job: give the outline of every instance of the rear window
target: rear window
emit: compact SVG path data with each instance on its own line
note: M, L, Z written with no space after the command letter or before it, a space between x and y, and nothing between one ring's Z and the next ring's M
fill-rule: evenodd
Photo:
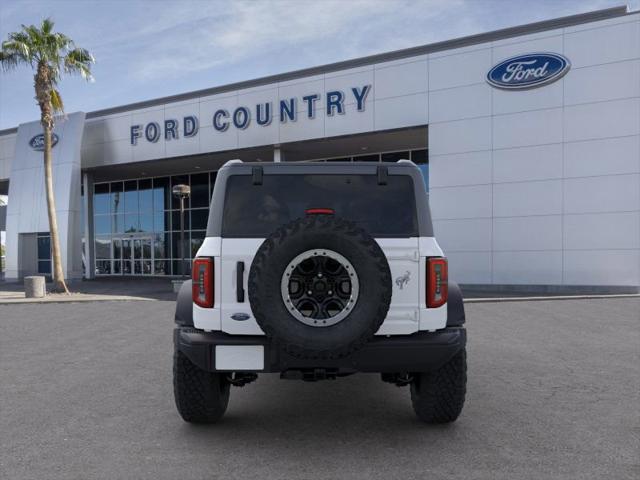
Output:
M418 229L412 177L405 175L390 175L386 185L378 185L377 175L291 175L277 174L264 176L262 185L253 185L251 175L232 175L227 180L222 229L222 235L226 237L266 237L281 225L305 215L305 210L312 208L329 208L334 210L336 215L355 222L375 237L403 237L418 236Z

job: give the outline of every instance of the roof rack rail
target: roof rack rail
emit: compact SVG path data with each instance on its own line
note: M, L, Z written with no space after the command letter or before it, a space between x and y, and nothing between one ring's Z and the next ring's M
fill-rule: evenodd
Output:
M407 164L416 165L413 161L406 159L400 159L395 163L402 163Z

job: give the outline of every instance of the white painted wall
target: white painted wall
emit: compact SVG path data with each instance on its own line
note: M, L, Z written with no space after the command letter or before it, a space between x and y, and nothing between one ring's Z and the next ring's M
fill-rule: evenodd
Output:
M436 236L450 259L451 277L463 283L492 284L544 284L640 286L640 14L624 17L429 55L429 127L431 200ZM485 75L493 65L513 55L543 51L563 53L573 64L565 78L541 88L524 91L505 91L494 89L485 82Z
M82 161L85 168L228 150L320 138L423 125L428 123L427 86L428 82L427 55L399 61L388 62L214 95L93 119L87 120L82 149ZM165 119L178 119L181 123L185 115L196 115L200 120L198 136L166 140L162 138L153 144L142 138L138 139L137 145L130 145L130 126L154 121L162 125ZM243 131L230 126L226 132L215 131L212 124L213 113L222 108L232 112L237 106L247 106L254 110L256 103L271 102L274 113L272 123L267 126L257 125L253 110L251 124ZM339 89L345 93L345 114L326 116L325 92ZM298 121L281 122L278 108L279 100L297 97ZM360 88L365 85L373 85L366 99L364 111L357 111L355 99L351 93L352 86ZM314 119L309 119L306 114L306 105L300 97L314 93L320 94Z
M10 178L10 174L15 150L16 138L16 133L8 134L9 135L0 136L0 181L7 180Z
M48 232L49 228L44 179L43 153L32 149L29 144L30 138L42 132L40 121L20 125L18 129L14 160L12 164L9 187L9 200L7 208L6 261L6 279L19 279L24 273L19 263L20 253L19 234ZM73 279L82 277L80 225L80 173L81 169L80 148L84 125L84 113L74 113L57 122L54 132L59 136L59 140L52 150L54 191L62 257L63 270L67 278Z

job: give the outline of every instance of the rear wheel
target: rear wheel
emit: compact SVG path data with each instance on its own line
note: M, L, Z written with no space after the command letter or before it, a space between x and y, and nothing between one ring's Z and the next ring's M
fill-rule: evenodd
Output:
M413 407L416 414L422 421L432 424L447 423L455 421L461 412L464 404L466 391L466 350L462 349L450 360L436 371L415 373L413 382L411 384L411 398Z
M177 408L184 421L192 423L216 423L224 414L228 405L230 385L224 374L204 371L192 363L183 353L176 349L174 356L174 395Z

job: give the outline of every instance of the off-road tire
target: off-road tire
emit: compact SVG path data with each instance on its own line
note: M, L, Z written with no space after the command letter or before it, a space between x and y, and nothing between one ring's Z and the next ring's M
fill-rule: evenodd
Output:
M414 410L419 419L427 423L434 424L449 423L455 421L461 413L464 404L466 391L467 368L466 363L466 349L463 348L451 359L436 371L430 372L414 373L414 380L411 385L411 399Z
M391 273L385 254L375 240L368 233L353 222L327 215L311 215L293 221L279 228L265 240L259 248L251 266L248 282L249 301L257 322L266 335L293 357L309 359L330 359L344 357L358 350L373 336L385 319L391 302L392 288ZM338 323L324 327L309 326L296 319L288 310L282 297L281 286L282 275L291 260L305 251L322 248L332 250L347 258L358 275L359 287L358 299L349 315Z
M174 353L174 365L173 369L174 379L174 393L177 409L183 419L190 423L216 423L224 414L228 405L230 385L224 374L204 371L192 363L183 353L176 349Z

